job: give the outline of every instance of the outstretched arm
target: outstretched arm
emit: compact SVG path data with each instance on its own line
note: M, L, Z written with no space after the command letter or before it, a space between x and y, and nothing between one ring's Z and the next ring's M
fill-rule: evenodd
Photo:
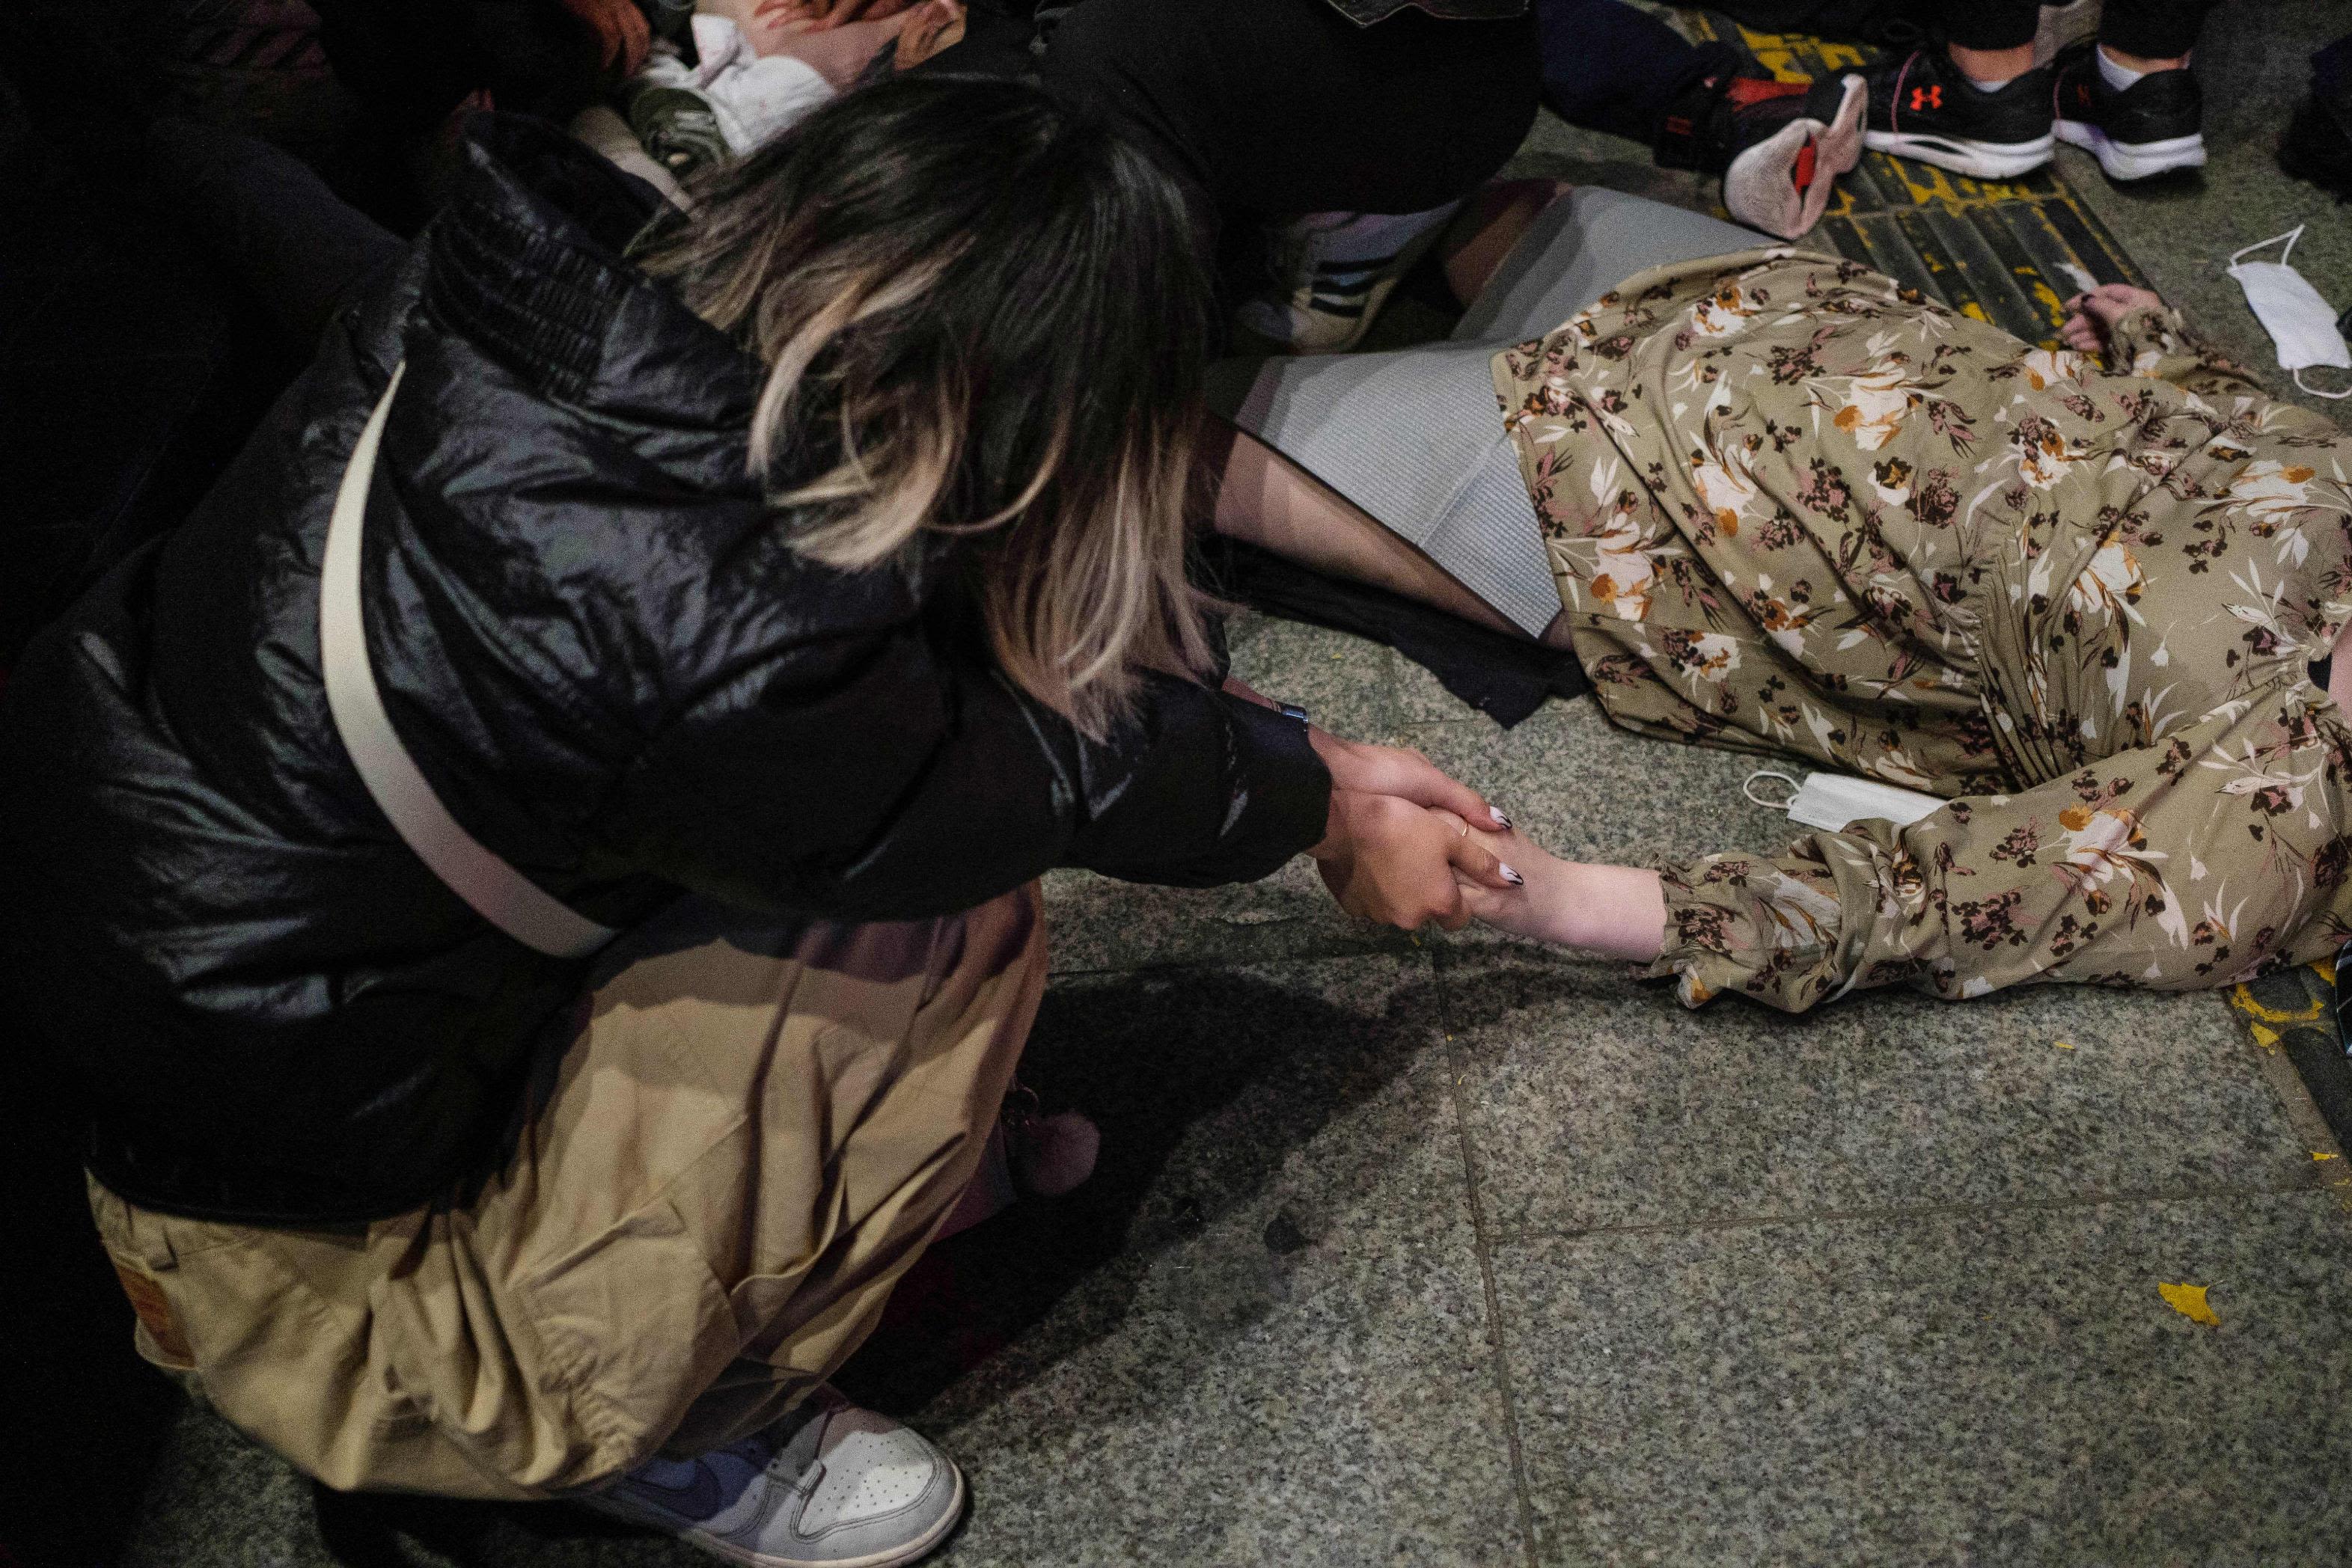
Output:
M1943 997L1969 998L2012 985L2053 979L2188 990L2226 983L2269 963L2314 958L2340 942L2352 848L2340 718L2300 683L2184 728L2160 744L2118 754L2018 794L1957 800L1907 827L1876 820L1800 837L1778 856L1717 853L1654 873L1568 863L1512 843L1499 847L1528 877L1525 894L1465 892L1479 918L1523 934L1644 961L1676 977L1688 1006L1731 989L1792 1012L1864 987L1900 983Z
M1464 883L1464 899L1474 917L1494 927L1570 948L1647 965L1658 960L1665 941L1667 910L1661 873L1647 868L1569 862L1553 856L1513 831L1495 845L1497 853L1524 877L1524 889L1497 890Z

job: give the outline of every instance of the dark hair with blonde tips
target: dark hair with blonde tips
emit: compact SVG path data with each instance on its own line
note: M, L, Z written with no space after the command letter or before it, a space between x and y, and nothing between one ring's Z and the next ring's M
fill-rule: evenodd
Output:
M1197 675L1211 662L1204 604L1185 576L1187 504L1211 327L1210 286L1184 194L1166 174L1115 136L1032 87L1007 81L909 77L865 88L818 111L768 147L704 177L692 215L649 235L638 258L708 321L739 337L771 368L756 409L751 455L775 504L796 514L795 548L812 559L853 570L901 559L926 531L969 534L982 615L999 664L1020 687L1097 737L1129 707L1143 671Z

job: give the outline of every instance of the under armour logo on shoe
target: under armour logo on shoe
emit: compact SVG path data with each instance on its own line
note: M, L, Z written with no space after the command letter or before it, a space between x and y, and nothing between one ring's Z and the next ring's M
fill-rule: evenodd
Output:
M1909 107L1914 113L1928 109L1942 109L1940 84L1923 87L1914 87L1911 91Z

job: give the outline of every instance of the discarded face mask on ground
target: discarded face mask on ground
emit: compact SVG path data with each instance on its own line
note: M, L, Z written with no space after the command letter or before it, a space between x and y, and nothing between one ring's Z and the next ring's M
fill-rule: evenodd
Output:
M2321 295L2286 259L2305 228L2297 228L2232 253L2227 270L2239 282L2252 310L2273 341L2281 368L2290 372L2297 387L2311 395L2333 399L2352 398L2352 388L2330 392L2306 384L2304 371L2316 366L2352 371L2352 349L2338 328L2335 312ZM2246 262L2240 258L2284 240L2285 244L2278 262Z
M1756 804L1784 810L1795 823L1834 832L1857 821L1885 820L1905 826L1920 820L1948 803L1936 796L1853 776L1810 772L1801 783L1786 773L1768 769L1752 772L1743 783L1743 793ZM1774 779L1789 785L1792 792L1785 800L1767 800L1754 789L1759 779Z

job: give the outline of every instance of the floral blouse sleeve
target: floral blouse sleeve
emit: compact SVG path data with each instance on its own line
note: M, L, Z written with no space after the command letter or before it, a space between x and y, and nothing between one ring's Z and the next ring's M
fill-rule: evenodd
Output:
M2194 334L2177 308L2158 306L2141 308L2125 315L2111 332L2105 358L2113 372L2160 379L2205 396L2270 395L2252 372Z
M2210 988L2276 962L2310 960L2334 949L2347 933L2336 907L2352 858L2347 807L2352 738L2315 687L2295 680L2182 729L2156 746L2121 752L2020 794L1958 799L1907 828L1879 821L1804 836L1776 858L1719 853L1664 869L1667 945L1653 973L1676 975L1686 1005L1735 990L1793 1012L1859 988L1898 983L1946 997L1970 997L2018 983L2068 980L2167 988Z

